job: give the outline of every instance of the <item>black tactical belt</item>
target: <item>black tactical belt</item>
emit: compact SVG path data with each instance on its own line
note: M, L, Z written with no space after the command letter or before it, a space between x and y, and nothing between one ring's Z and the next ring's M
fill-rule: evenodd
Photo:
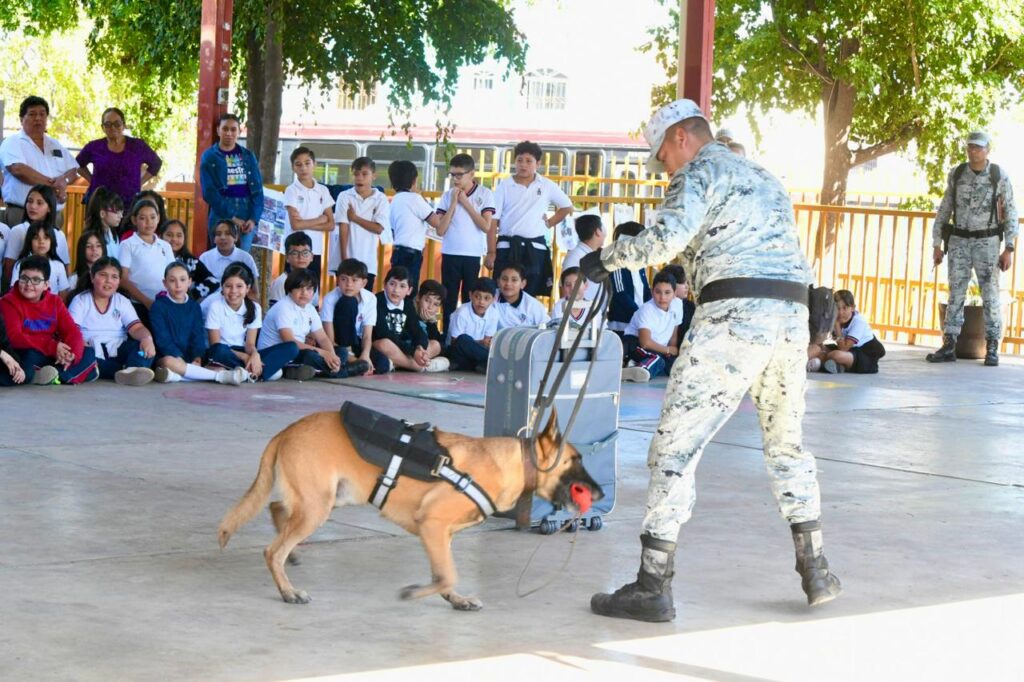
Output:
M963 238L986 238L994 236L1001 236L1003 232L1002 228L997 227L982 231L953 228L950 235Z
M727 278L706 284L702 287L697 303L700 305L724 299L743 298L754 298L784 300L808 305L808 285L799 282L762 278Z

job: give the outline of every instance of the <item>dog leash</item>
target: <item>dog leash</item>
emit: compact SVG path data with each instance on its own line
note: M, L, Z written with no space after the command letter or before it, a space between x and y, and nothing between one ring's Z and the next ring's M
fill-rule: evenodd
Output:
M567 520L554 535L540 538L521 572L516 585L516 594L518 598L524 598L532 595L548 587L560 576L564 574L572 558L579 533L574 533L570 545L569 552L559 568L551 574L549 578L540 585L523 592L522 587L522 582L535 557L545 541L553 539L563 532L574 523L578 523L582 517L582 512L578 512L575 516Z

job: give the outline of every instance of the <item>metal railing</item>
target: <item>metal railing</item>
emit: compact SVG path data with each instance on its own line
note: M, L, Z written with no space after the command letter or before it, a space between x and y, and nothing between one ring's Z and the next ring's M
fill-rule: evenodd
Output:
M920 342L933 343L940 334L938 307L948 292L945 265L935 269L932 264L931 230L934 214L929 212L847 206L841 207L799 203L793 205L800 238L819 284L852 291L859 309L886 340L915 344ZM1009 271L1001 275L1004 303L1004 352L1024 353L1024 266L1016 256ZM606 226L631 219L644 223L648 210L656 209L663 199L657 197L572 195L571 199L580 211L597 207ZM65 227L72 253L85 216L80 197L85 188L72 187L65 212ZM168 216L181 219L193 231L193 195L189 192L163 192ZM428 240L424 255L423 278L440 279L440 250L438 242ZM390 246L382 246L378 253L378 272L384 274L390 261ZM817 235L824 229L833 229L834 239L829 249ZM552 245L556 282L562 258L556 245ZM283 255L272 258L272 273L283 272ZM322 272L322 290L332 287L329 273ZM428 200L438 199L440 192L423 192Z

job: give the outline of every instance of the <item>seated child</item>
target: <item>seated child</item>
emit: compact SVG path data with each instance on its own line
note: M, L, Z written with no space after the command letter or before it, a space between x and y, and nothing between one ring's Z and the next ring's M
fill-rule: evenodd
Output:
M498 314L494 304L495 283L491 278L481 277L475 280L470 289L470 301L459 306L450 318L448 352L452 370L477 371L486 370L491 342L497 330L498 322Z
M675 264L668 264L661 270L667 272L673 276L676 280L675 296L682 302L683 319L679 326L679 334L678 339L680 347L681 346L689 329L696 311L696 304L690 300L690 288L687 280L685 271L681 265Z
M214 277L221 281L223 273L227 266L234 262L241 262L249 266L258 282L258 270L254 260L248 252L236 247L240 235L239 226L229 220L220 220L214 228L214 248L209 249L199 256L200 260Z
M197 301L203 301L219 289L220 282L199 259L193 255L188 247L187 229L184 223L177 219L170 219L158 229L158 235L171 246L176 261L183 263L189 272L192 283L189 290L190 297Z
M118 258L119 252L119 232L124 213L124 201L120 195L104 186L98 186L92 193L86 208L86 215L84 221L84 230L96 232L104 244L105 250L104 256Z
M295 269L306 269L318 276L318 271L310 268L314 259L311 237L304 231L290 233L285 240L286 256L286 265L285 272L275 278L271 284L268 295L268 305L273 306L276 302L285 298L284 284L288 274ZM312 301L314 308L319 305L318 291L315 291Z
M75 271L69 276L69 289L64 292L65 302L69 300L78 294L91 288L91 271L92 265L102 258L108 257L107 246L99 232L85 229L79 238L76 247Z
M77 384L96 380L99 375L93 350L85 345L81 332L60 297L49 291L50 260L42 256L29 256L20 262L20 273L16 285L0 299L0 308L10 345L16 353L27 382L38 385L65 384Z
M16 352L8 339L2 315L0 315L0 386L11 386L21 384L25 381L26 377L24 371L19 364Z
M561 272L559 280L559 292L561 296L555 303L552 310L549 326L554 326L560 322L565 313L565 309L568 302L568 298L572 292L580 275L580 270L578 266L564 268Z
M377 323L373 332L373 348L385 356L390 362L389 372L396 368L418 372L427 371L431 364L431 360L427 354L428 339L426 334L420 327L414 303L408 296L411 289L408 272L405 267L395 266L387 274L383 291L377 294Z
M219 295L211 297L212 301L205 314L205 325L209 346L205 358L208 363L215 363L229 369L242 367L253 380L273 381L282 378L284 367L298 356L299 348L295 342L285 342L257 350L257 339L262 322L260 305L247 296L255 281L254 275L244 263L237 262L227 266L224 272Z
M442 355L445 346L444 337L438 326L438 321L446 295L446 291L443 285L435 280L430 279L423 281L415 298L416 309L421 329L426 335L428 340L427 357L431 359L434 368L427 371L446 371L450 365L448 359Z
M56 238L56 258L66 264L70 262L70 253L66 236L56 221L58 216L56 196L53 188L47 185L35 185L29 190L24 203L25 219L22 223L11 226L5 237L6 244L3 255L3 283L5 292L15 263L23 251L27 241L26 234L30 224L42 224L54 229ZM69 271L65 265L65 275Z
M625 359L630 364L621 372L624 381L644 382L649 381L651 377L668 374L678 353L678 329L682 316L682 302L675 296L676 280L671 274L663 271L655 275L652 299L638 309L625 331L623 342Z
M815 371L820 370L832 374L848 371L852 373L873 374L878 372L878 362L885 354L885 348L877 338L866 319L856 311L855 300L851 291L839 290L833 294L837 305L837 317L833 336L836 344L825 344L820 350L808 363L808 370Z
M575 219L575 229L579 242L574 248L567 252L562 264L563 270L569 268L577 268L583 256L602 247L605 241L605 234L600 216L593 214L584 214ZM582 287L581 298L592 300L597 295L598 287L586 282Z
M157 295L164 290L163 282L167 266L175 261L173 250L170 245L156 235L160 213L157 203L147 199L143 199L135 202L132 208L130 219L135 232L119 244L119 260L123 269L121 286L135 305L138 314L143 323L147 324L148 311Z
M419 282L428 225L437 229L441 223L442 219L419 193L417 185L418 172L414 163L407 160L396 160L390 164L388 170L389 178L395 193L390 202L389 219L393 237L393 244L390 265L405 267L409 273L412 295L416 295Z
M60 294L70 289L65 263L58 257L56 249L56 230L42 223L32 223L27 229L25 236L25 242L19 257L19 262L14 265L12 273L11 286L13 287L18 279L20 271L20 260L30 256L36 256L45 257L50 263L51 274L49 280L49 289L51 293Z
M81 330L85 343L94 351L101 378L114 381L120 385L141 386L151 382L155 375L151 368L156 353L153 336L140 321L130 301L118 291L121 275L121 265L115 258L103 257L96 261L91 268L86 289L75 296L69 306L69 312Z
M202 366L207 349L206 335L203 326L203 317L199 304L188 295L191 282L187 268L176 261L166 266L163 285L166 292L157 296L150 309L150 323L157 351L155 378L157 382L164 383L186 381L214 381L221 384L240 385L249 379L248 373L242 368L215 370Z
M373 331L377 318L377 297L365 288L368 273L365 264L355 258L343 260L336 273L337 287L325 296L320 316L326 334L333 345L342 349L351 358L366 362L368 368L365 374L389 372L390 360L372 349Z
M539 327L547 324L550 318L543 305L535 298L525 291L527 284L523 267L516 263L506 263L500 268L498 285L500 294L495 305L498 316L498 329L513 327Z
M285 281L286 296L268 311L257 346L261 353L279 344L294 342L300 351L292 363L284 369L284 378L303 381L311 379L318 375L327 378L341 378L365 374L369 368L369 363L351 358L345 349L336 349L324 331L323 325L317 312L311 303L317 280L317 274L304 269L297 269L289 273ZM317 345L310 345L307 340L311 340Z
M647 301L652 297L645 269L632 270L622 268L612 273L608 281L612 289L612 293L607 316L609 329L622 337L634 313ZM643 224L633 221L619 224L613 232L613 241L625 236L630 237L637 236L644 228Z

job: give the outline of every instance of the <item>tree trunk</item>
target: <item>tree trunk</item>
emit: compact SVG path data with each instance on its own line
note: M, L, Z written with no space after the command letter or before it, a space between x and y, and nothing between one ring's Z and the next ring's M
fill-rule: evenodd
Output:
M836 79L833 84L825 86L822 93L825 142L825 151L823 180L819 200L819 204L840 206L845 204L847 181L853 158L849 145L849 137L852 121L856 92L850 85ZM841 215L829 214L820 219L815 239L815 261L823 257L834 245L837 232L841 224Z
M282 101L284 85L282 35L283 24L280 18L282 7L281 0L275 0L267 9L267 22L264 46L264 84L262 108L262 127L261 146L258 155L261 172L266 183L274 183L276 179L279 134L282 111Z
M250 30L246 35L246 147L255 154L258 158L262 147L263 115L264 92L265 86L263 44L255 30Z

